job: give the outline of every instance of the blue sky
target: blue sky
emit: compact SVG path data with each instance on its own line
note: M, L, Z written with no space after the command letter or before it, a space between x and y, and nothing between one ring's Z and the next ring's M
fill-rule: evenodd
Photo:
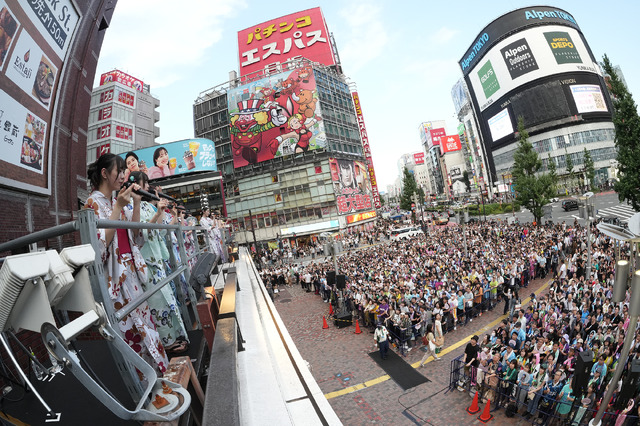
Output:
M640 91L640 56L637 52L639 3L628 1L610 3L590 0L535 3L512 0L496 2L462 1L366 1L357 2L335 1L264 1L186 0L179 2L164 0L119 0L103 44L96 77L96 84L101 73L117 68L151 84L151 92L160 99L160 143L193 137L193 103L199 93L228 80L229 71L238 69L237 32L256 24L305 9L321 6L330 32L334 34L344 73L357 84L372 151L379 187L382 191L397 178L398 173L396 163L401 154L421 150L418 126L423 121L446 120L448 133L453 133L457 125L450 93L452 87L461 76L458 61L484 27L499 16L514 9L542 4L562 8L574 16L598 61L606 53L614 63L621 66L627 83L637 102Z

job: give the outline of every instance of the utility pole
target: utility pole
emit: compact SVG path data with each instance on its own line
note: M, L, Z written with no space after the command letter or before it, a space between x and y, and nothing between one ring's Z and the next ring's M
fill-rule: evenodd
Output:
M251 230L253 238L254 252L258 253L257 252L257 245L253 220L251 209L249 209L250 222L251 226Z

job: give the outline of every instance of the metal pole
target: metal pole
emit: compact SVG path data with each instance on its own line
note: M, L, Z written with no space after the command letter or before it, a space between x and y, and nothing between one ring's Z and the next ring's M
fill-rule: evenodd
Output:
M586 270L587 279L589 280L591 277L592 253L591 237L591 233L590 228L591 228L590 203L590 199L587 199L586 205L587 223L587 229L588 251L588 256ZM627 358L622 358L625 359Z
M338 269L337 258L338 244L335 237L334 238L332 244L332 257L334 268L336 275L340 274L339 273Z
M631 315L630 321L624 341L622 352L612 378L607 387L598 411L595 417L590 421L589 426L600 426L606 409L623 372L626 362L628 358L631 346L635 338L635 331L638 320L638 315ZM631 289L631 297L640 297L640 289Z
M251 230L253 238L254 252L258 253L257 252L257 244L256 240L255 231L253 223L253 219L251 209L249 209L250 221L251 226Z

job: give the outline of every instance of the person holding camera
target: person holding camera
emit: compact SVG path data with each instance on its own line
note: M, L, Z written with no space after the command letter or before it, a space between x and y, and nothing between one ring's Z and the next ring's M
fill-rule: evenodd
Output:
M380 352L381 359L387 359L387 353L389 349L389 344L388 340L389 338L389 334L385 326L380 322L378 322L376 329L374 333L374 340L377 344Z

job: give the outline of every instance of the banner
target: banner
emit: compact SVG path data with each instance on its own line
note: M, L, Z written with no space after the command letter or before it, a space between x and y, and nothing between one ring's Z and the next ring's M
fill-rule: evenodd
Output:
M431 129L430 131L431 139L431 146L438 146L442 137L446 136L446 130L443 128L439 128L435 129Z
M362 162L344 159L340 159L330 158L329 161L334 190L336 197L337 211L339 215L367 210L368 211L373 208L372 197L372 186L370 180L367 166Z
M448 135L450 136L443 137L440 144L441 150L443 154L450 152L457 151L461 150L461 143L459 135Z
M136 90L140 92L143 92L144 83L140 80L121 71L117 70L115 70L102 74L100 78L100 85L103 85L113 81L123 84Z
M207 139L200 138L178 141L141 149L132 152L138 157L137 161L127 161L128 172L137 171L146 172L150 179L154 179L201 171L216 171L217 167L214 142ZM127 160L127 154L122 152L121 157Z
M373 164L371 151L362 111L359 97L357 92L352 92L353 99L358 122L362 143L364 156L368 167L369 177L375 208L381 208L380 196L377 185L377 181Z
M413 154L414 162L417 166L418 165L424 164L425 160L424 162L425 153L423 152L418 152L420 153L415 153Z
M279 65L290 60L302 57L329 66L336 64L331 45L328 30L321 9L317 7L278 18L253 26L238 32L239 69L241 77L260 70L273 70L278 73L282 71ZM263 77L266 73L258 73L257 78Z

